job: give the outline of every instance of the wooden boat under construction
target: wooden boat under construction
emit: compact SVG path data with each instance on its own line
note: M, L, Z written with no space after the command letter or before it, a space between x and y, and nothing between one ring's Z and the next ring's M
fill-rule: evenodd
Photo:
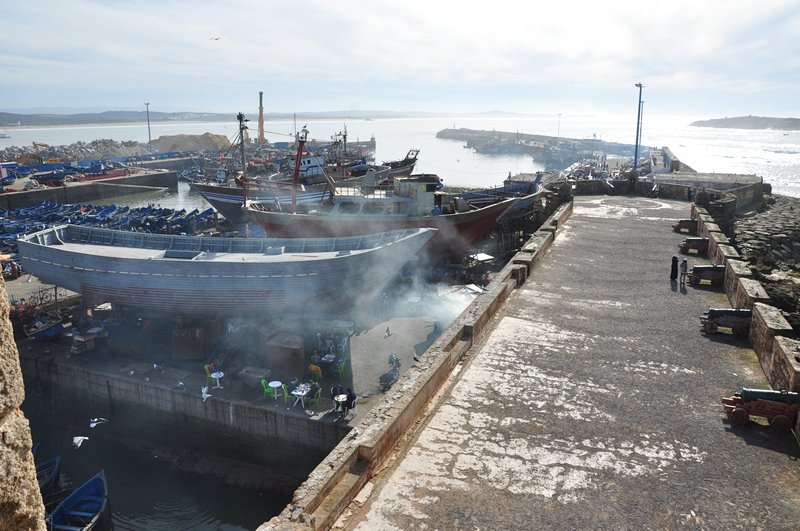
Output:
M365 195L358 190L349 195L338 189L336 195L318 205L299 203L293 208L289 203L269 202L248 202L244 207L249 218L259 224L272 236L299 237L305 235L321 235L333 237L361 235L370 232L414 228L436 228L438 232L427 249L436 254L456 254L469 248L489 232L498 218L518 201L519 197L499 198L489 203L474 204L457 194L451 196L440 191L440 179L437 175L424 174L395 179L392 190L376 190L373 194Z
M63 225L25 236L18 241L19 253L26 270L41 279L82 294L88 304L110 302L116 306L185 315L241 315L256 312L282 312L311 305L317 308L332 302L350 301L370 289L381 289L436 232L429 229L398 230L354 237L281 239L271 238L221 238L147 234L71 225Z

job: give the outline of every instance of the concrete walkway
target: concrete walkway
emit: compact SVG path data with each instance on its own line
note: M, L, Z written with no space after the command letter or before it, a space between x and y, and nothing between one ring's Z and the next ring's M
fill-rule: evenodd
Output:
M710 307L727 307L727 298L709 289L679 288L668 280L670 260L683 236L671 232L671 223L690 214L688 203L621 197L577 197L574 214L528 282L511 297L447 394L438 403L422 427L386 470L370 482L339 525L359 529L421 529L744 528L795 529L800 518L800 469L795 438L756 424L732 431L723 413L719 398L741 388L766 385L751 349L727 336L706 337L699 331L700 315Z

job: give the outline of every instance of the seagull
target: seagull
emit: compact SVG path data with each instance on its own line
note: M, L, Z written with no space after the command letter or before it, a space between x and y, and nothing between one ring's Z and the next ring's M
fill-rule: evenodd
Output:
M75 449L79 448L84 441L89 439L88 437L84 436L74 436L72 442Z
M211 37L210 40L216 41L221 40L221 37Z
M179 389L183 389L184 385L184 382L179 380L176 383L175 388Z
M415 362L419 362L420 360L418 356L416 355L414 355L413 358Z
M96 427L97 425L109 422L107 419L103 418L93 418L91 419L90 420L89 427L92 428Z
M351 432L350 434L350 438L353 439L355 439L360 433L359 429L358 428L354 428Z
M161 373L165 372L164 371L164 366L156 363L153 364L153 368Z
M204 386L202 387L201 388L201 393L203 401L204 402L206 401L208 397L212 396L212 395L208 393L208 386Z

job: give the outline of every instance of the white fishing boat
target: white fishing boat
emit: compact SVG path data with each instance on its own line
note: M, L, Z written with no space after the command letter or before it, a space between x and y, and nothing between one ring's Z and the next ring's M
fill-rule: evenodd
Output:
M381 289L436 232L430 229L408 229L351 237L278 239L274 238L226 238L147 234L73 225L63 225L28 235L18 240L19 254L25 270L46 282L58 285L81 294L86 302L93 305L108 302L115 306L186 315L251 315L255 312L279 312L311 306L317 307L351 301L368 290Z

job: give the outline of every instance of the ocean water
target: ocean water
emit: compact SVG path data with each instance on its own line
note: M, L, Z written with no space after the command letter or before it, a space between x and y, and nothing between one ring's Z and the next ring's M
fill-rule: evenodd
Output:
M563 115L496 116L486 115L358 120L339 119L265 122L266 137L271 141L289 141L296 127L307 126L310 138L325 140L347 128L349 140L368 140L373 134L376 139L376 158L378 162L402 158L411 147L421 149L415 172L437 173L449 185L483 187L498 186L509 173L534 172L543 168L528 156L510 155L483 155L464 148L461 142L436 138L436 133L443 128L458 127L548 135L579 139L592 138L634 144L637 117L610 115ZM692 127L687 124L704 117L644 115L642 122L642 144L646 146L669 147L678 158L699 172L758 175L772 185L774 193L800 197L800 131L741 130ZM0 148L16 145L30 145L35 142L57 145L100 139L148 141L147 123L116 125L22 128L6 129L12 138L0 140ZM162 135L215 133L234 139L239 126L232 114L230 122L200 123L151 123L151 134L154 139ZM250 126L255 129L255 111Z

